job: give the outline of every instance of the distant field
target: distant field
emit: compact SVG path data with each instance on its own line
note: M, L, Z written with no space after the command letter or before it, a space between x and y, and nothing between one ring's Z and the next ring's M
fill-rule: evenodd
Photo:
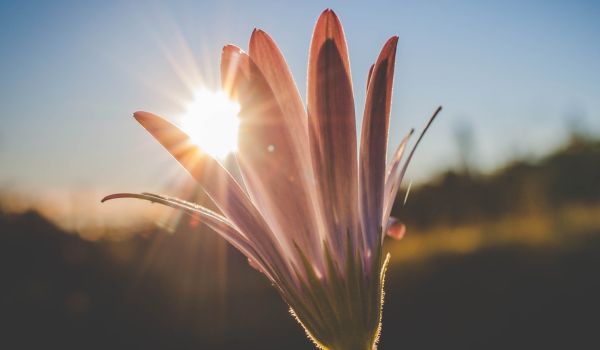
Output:
M398 242L389 240L387 246L392 256L392 263L401 263L414 260L420 260L444 254L468 254L484 248L496 248L504 246L516 246L520 245L552 249L567 245L585 235L600 234L600 206L571 205L550 212L544 211L518 216L508 216L498 220L457 225L452 227L438 225L428 229L422 230L409 228L405 238Z

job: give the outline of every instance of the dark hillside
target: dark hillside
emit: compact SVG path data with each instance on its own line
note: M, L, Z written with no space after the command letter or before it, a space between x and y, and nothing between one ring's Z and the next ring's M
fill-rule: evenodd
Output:
M525 215L536 212L557 210L569 204L600 205L600 141L588 140L574 136L569 144L556 152L537 161L517 161L491 174L478 176L453 172L447 172L434 181L411 191L406 205L402 205L401 193L392 213L411 227L422 229L441 224L454 225L478 221L494 220L511 215Z

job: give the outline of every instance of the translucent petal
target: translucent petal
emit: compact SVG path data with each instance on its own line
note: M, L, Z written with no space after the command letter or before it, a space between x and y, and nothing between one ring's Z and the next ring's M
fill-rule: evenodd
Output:
M366 248L370 250L376 249L380 244L381 219L383 214L387 145L393 81L397 41L398 37L392 37L385 44L370 75L367 94L361 134L361 141L359 165L359 191L360 199L361 219Z
M310 48L308 69L307 98L309 125L310 146L317 187L321 202L321 209L326 220L326 227L333 250L340 256L343 256L346 233L350 232L355 243L361 242L358 213L358 201L357 196L358 188L356 134L354 103L347 46L342 27L336 15L330 10L326 10L320 16L315 27Z

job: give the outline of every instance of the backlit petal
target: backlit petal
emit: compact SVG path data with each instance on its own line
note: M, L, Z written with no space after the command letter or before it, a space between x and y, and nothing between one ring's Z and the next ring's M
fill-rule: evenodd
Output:
M397 150L391 163L388 167L388 173L386 178L384 206L385 206L383 219L384 227L390 213L399 187L414 154L423 137L443 107L439 106L435 111L428 121L425 127L420 134L404 164L401 168L400 165L400 161L408 139L412 135L413 130L404 138Z
M357 195L358 184L357 167L356 132L353 93L347 47L342 27L336 15L330 10L326 10L320 16L315 27L310 48L308 70L307 101L308 108L310 144L317 188L321 198L321 205L332 247L339 255L343 255L344 241L349 231L356 244L360 241Z
M399 240L403 238L406 233L406 225L396 219L397 218L390 217L387 227L386 234L390 237L396 240Z
M401 161L405 151L407 143L414 132L412 128L409 133L404 137L395 151L394 154L387 167L384 191L383 204L383 213L381 225L385 227L387 223L399 186L401 182L401 178L403 174L401 174Z
M367 249L374 249L379 245L383 207L387 144L393 80L397 42L397 37L391 37L384 46L378 58L370 76L361 133L361 143L359 164L360 198L362 226Z
M291 136L290 140L297 151L299 163L303 170L298 174L305 177L305 187L309 194L311 206L318 212L318 197L315 192L313 166L309 147L307 114L298 89L283 55L271 37L261 29L255 29L252 34L249 47L249 55L251 59L260 69L274 94L283 115L283 121L289 129ZM324 229L320 227L319 232L324 235ZM319 240L324 240L322 235Z
M274 93L283 115L285 121L294 132L293 139L295 146L299 148L299 153L310 162L310 158L308 146L308 138L307 115L297 87L285 59L275 43L268 34L261 30L257 29L252 32L249 48L249 55L253 61L260 69L271 88Z
M375 64L374 64L370 66L368 73L367 81L366 86L366 91L368 92L369 87L373 71Z
M238 161L249 195L258 207L289 256L297 256L293 246L297 244L319 263L320 255L316 253L320 247L320 240L315 238L319 233L315 228L315 208L312 204L310 182L311 176L306 154L302 155L302 150L294 140L302 136L302 132L295 129L290 116L285 116L270 86L261 70L247 54L230 47L223 50L222 71L232 75L222 81L234 81L230 86L232 96L235 96L240 104L240 128L238 140Z

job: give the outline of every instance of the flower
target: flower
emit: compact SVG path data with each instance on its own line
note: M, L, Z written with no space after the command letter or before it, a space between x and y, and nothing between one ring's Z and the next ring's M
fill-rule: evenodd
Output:
M270 280L315 344L322 349L369 350L374 348L379 336L382 312L384 274L389 257L382 253L383 234L392 224L389 217L393 201L414 149L402 165L401 161L410 133L403 139L390 162L386 165L387 142L397 39L395 35L387 41L368 75L366 103L361 133L361 145L357 147L353 92L347 46L341 23L332 10L324 10L316 24L309 52L307 104L305 108L286 62L273 40L262 30L253 30L248 54L232 44L224 47L221 60L222 88L240 103L240 130L236 157L241 177L236 179L220 162L198 148L183 131L158 116L145 112L136 112L134 116L189 172L203 188L221 213L216 213L198 205L177 199L147 193L139 194L124 193L107 196L104 200L127 197L144 199L180 209L199 218L247 257L252 265ZM402 237L405 229L401 226L390 229L393 236Z

